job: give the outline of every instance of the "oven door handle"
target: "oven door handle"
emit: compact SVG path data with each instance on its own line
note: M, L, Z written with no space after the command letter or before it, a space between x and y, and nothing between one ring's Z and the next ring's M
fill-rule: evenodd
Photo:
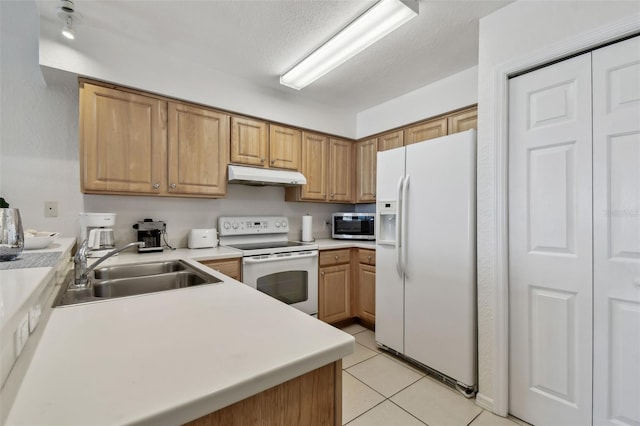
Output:
M243 264L249 264L264 263L281 261L290 260L295 260L315 257L319 256L317 250L307 254L296 255L290 256L271 256L264 258L255 258L251 257L243 258Z

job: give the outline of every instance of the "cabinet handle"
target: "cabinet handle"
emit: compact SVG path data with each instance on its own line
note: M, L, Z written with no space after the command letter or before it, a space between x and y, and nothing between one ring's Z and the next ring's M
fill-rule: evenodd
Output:
M170 188L173 189L177 188L176 187L176 185L177 184L174 183L170 184Z
M329 196L332 198L334 198L335 194L336 193L333 193Z
M323 272L322 270L321 275L324 276L325 274L324 270Z
M271 160L271 164L274 165L276 161L277 160Z
M261 160L261 163L263 163L265 162L265 158L261 158L260 162Z
M155 183L154 185L153 183L153 187L154 189L158 189L160 188L160 184L159 183Z
M369 255L368 258L369 261L371 261L371 255Z
M323 193L322 196L325 197L326 197L326 193Z
M336 261L340 258L339 257L338 255L335 255L335 259Z

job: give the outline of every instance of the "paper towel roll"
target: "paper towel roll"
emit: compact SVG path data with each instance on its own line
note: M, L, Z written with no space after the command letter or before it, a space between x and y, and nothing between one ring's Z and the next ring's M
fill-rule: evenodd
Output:
M309 242L314 241L312 230L312 216L308 215L306 215L302 217L302 236L301 240L304 242Z

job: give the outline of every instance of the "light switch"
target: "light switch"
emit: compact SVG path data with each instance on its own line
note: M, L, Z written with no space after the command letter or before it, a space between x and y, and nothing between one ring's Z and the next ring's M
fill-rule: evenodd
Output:
M56 201L45 201L45 217L58 217L58 205Z

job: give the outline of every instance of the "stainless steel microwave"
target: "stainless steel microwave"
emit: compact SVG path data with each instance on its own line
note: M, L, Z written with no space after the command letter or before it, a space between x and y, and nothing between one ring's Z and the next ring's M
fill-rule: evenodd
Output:
M332 213L332 238L337 239L375 240L375 213Z

